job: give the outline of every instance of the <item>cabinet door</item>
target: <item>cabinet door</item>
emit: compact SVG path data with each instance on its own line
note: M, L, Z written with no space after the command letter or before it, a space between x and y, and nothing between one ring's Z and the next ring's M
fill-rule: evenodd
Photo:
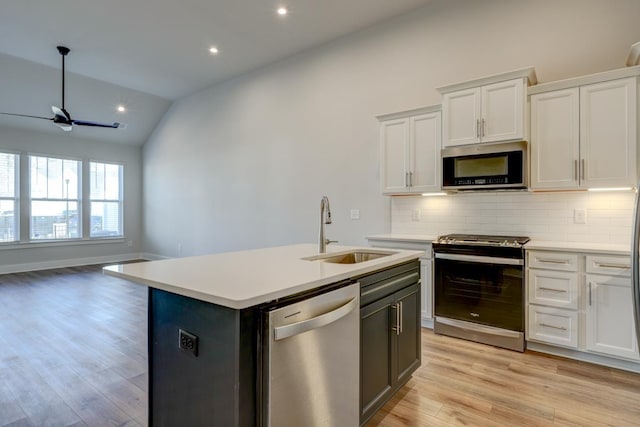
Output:
M627 78L580 87L580 111L581 169L582 185L589 188L619 186L635 186L636 172L636 78Z
M433 294L432 271L432 259L421 260L421 297L422 301L421 306L421 318L425 320L433 320Z
M432 192L441 190L441 156L440 152L441 148L441 112L435 112L411 117L410 122L410 168L411 176L410 178L411 192Z
M398 119L385 121L380 124L381 156L380 164L381 168L382 193L397 193L406 192L408 183L406 174L409 170L408 163L408 159L409 155L407 147L409 135L409 118Z
M361 420L368 419L384 402L394 383L394 375L392 371L392 339L396 332L391 330L395 325L396 318L395 309L395 299L392 295L361 308L361 369L360 373L361 389L360 402Z
M395 310L399 319L399 325L394 332L396 333L396 345L394 369L394 383L403 383L407 381L410 376L420 364L421 358L421 342L419 321L420 317L420 288L417 283L396 293Z
M524 128L524 79L515 79L484 86L481 88L482 112L480 133L482 142L490 142L510 140L520 140L525 139Z
M630 278L587 274L586 279L587 290L586 295L586 346L587 350L610 355L634 359L639 359L633 318L632 295Z
M469 144L479 142L479 122L481 115L480 88L473 88L471 89L448 93L443 95L443 146L445 147Z
M570 189L578 188L579 182L578 176L579 144L579 88L573 88L534 95L531 96L531 187L535 189L565 188Z

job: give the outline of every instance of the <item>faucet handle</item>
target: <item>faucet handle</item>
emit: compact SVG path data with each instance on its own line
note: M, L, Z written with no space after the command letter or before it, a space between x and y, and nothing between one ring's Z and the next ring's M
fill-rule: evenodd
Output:
M325 244L337 243L340 241L335 240L325 239Z

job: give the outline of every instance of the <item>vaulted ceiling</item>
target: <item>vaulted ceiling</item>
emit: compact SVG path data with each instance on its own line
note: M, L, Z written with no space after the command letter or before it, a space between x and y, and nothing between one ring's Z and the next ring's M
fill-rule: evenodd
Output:
M61 105L61 59L55 47L62 44L72 49L66 60L67 79L66 106L73 118L106 122L116 121L127 123L125 130L75 128L68 136L135 145L143 144L173 100L350 33L425 5L431 0L288 0L280 2L276 0L119 0L101 1L61 0L53 1L21 0L3 3L0 19L0 111L51 117L51 105ZM0 125L50 132L62 132L48 121L0 115ZM289 10L286 16L277 15L276 10L283 6ZM125 113L116 112L116 106L122 104L128 109ZM219 50L215 55L208 51L213 45Z

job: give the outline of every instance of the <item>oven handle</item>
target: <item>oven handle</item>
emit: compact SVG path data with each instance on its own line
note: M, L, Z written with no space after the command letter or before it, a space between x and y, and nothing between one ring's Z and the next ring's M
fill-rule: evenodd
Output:
M438 259L473 262L491 264L514 265L523 266L525 260L521 259L504 258L498 257L486 256L470 255L454 254L436 253L434 258Z

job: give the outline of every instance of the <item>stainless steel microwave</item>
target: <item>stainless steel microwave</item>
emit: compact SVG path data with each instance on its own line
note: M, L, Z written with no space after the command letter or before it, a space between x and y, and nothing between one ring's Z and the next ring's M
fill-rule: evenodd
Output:
M526 140L508 143L482 144L446 148L442 150L442 190L472 190L495 189L526 189L528 185L528 167L527 144Z

